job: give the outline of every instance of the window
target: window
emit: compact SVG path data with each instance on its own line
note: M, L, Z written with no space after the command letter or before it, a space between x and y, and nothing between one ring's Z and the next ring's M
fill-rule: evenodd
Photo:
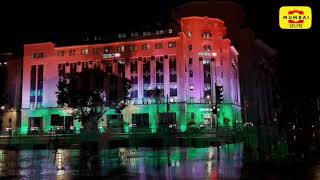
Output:
M192 37L192 32L189 31L187 34L188 34L188 37Z
M193 77L193 71L191 70L189 70L189 77Z
M171 34L173 33L173 29L169 29L168 31L170 35Z
M135 32L135 37L138 37L138 32Z
M70 63L70 73L76 73L77 71L77 63Z
M134 124L137 126L135 127L139 127L148 128L149 126L149 114L147 113L142 113L140 114L132 114L132 124Z
M82 62L82 71L89 68L88 62Z
M121 120L123 119L123 115L121 114L108 114L107 117L107 127L110 128L116 128L121 129L123 128L123 124Z
M137 85L138 83L138 76L131 76L131 80L132 84Z
M124 52L125 50L125 48L123 44L122 46L118 46L117 48L117 52Z
M191 91L194 90L194 86L192 85L190 85L189 88Z
M42 52L38 53L32 53L32 59L37 59L44 58L44 53Z
M43 99L43 67L45 66L41 65L38 65L38 75L37 90L37 103L41 103Z
M31 73L30 88L30 107L32 107L35 102L36 90L36 65L32 65L31 69Z
M155 49L162 49L163 48L163 44L161 43L155 43Z
M177 88L170 88L170 97L178 96L177 95Z
M164 30L160 30L160 34L164 34Z
M146 36L148 34L145 32L143 32L143 36Z
M76 54L76 50L69 50L69 56L72 56Z
M223 72L221 72L221 78L223 78Z
M81 55L88 55L89 54L89 50L87 48L85 49L81 49Z
M176 113L172 112L167 112L169 113L159 113L159 123L160 127L163 127L168 126L174 124L176 124Z
M150 44L142 44L142 50L146 50L150 49Z
M203 48L204 51L211 51L211 46L209 45L204 45Z
M189 58L189 63L191 66L193 59L192 58Z
M156 32L156 35L159 35L160 33L158 29Z
M134 33L131 33L131 37L134 37Z
M65 73L65 64L58 64L58 73L59 77L64 75Z
M126 38L126 34L118 34L118 38Z
M112 47L106 47L105 50L106 53L112 52Z
M172 41L168 42L168 47L171 48L172 48L176 47L176 42L175 41Z
M189 44L188 48L190 52L192 49L192 44Z
M64 53L66 52L62 51L58 51L58 56L64 56Z
M138 98L138 90L133 90L130 92L131 98Z
M137 73L137 63L138 65L137 61L134 61L130 63L130 72L132 73L136 72L134 73Z
M100 54L101 50L100 48L93 48L92 53L96 55L96 54Z
M131 45L130 44L129 49L131 52L137 51L137 46L135 45Z
M202 35L203 38L208 38L212 37L212 36L210 32L204 32Z
M52 114L51 117L51 126L64 126L64 122L63 117L58 115L59 114Z

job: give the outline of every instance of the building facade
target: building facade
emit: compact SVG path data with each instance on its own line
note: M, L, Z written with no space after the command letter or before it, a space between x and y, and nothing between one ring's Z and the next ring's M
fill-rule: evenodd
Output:
M258 124L258 120L262 124L269 125L277 123L281 114L282 109L280 101L280 97L279 80L277 74L277 52L267 44L257 37L254 31L248 25L246 21L246 15L243 7L239 4L229 1L204 0L202 1L192 1L181 5L172 9L172 18L177 20L191 15L196 16L202 16L215 17L220 19L225 22L227 29L227 36L232 42L236 48L240 53L238 58L239 62L240 87L243 120L251 123Z
M122 128L127 132L132 126L150 128L150 132L156 132L161 124L167 124L181 131L185 131L191 126L210 128L218 126L232 126L236 123L241 123L241 114L239 86L238 52L232 45L230 40L226 38L226 28L223 21L214 18L202 17L186 17L179 20L180 27L178 31L171 29L158 31L152 36L148 33L144 33L141 39L133 33L134 39L110 43L87 45L81 45L58 47L51 42L25 45L24 50L21 123L21 131L26 133L34 129L38 129L46 131L57 128L56 119L63 119L63 127L81 129L81 124L71 118L71 112L57 106L56 94L59 77L62 73L79 72L86 68L100 68L105 71L132 80L132 85L127 106L122 113L121 117L127 124ZM219 110L217 115L212 113L212 107L216 102L215 86L223 86L223 103L218 104ZM101 127L112 127L111 121L119 117L114 110L109 110L104 117L100 124ZM155 97L153 92L157 89L159 96Z

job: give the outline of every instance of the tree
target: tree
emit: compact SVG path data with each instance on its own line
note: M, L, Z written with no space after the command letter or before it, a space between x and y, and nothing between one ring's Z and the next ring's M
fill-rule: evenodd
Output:
M82 122L84 129L90 131L98 129L98 122L107 111L107 110L111 108L118 109L118 104L121 104L127 99L129 90L131 88L131 84L129 80L118 76L113 74L109 74L97 68L91 69L85 69L81 72L71 73L66 74L61 76L57 85L58 89L57 93L57 104L62 107L72 109L72 114L78 121ZM124 108L123 104L121 110Z

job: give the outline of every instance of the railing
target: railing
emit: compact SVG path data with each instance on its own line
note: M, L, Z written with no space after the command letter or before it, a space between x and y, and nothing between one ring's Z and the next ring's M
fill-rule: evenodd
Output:
M235 133L243 132L243 128L233 128L219 127L217 132L217 128L188 128L186 131L182 132L177 128L162 127L152 128L142 128L137 127L133 128L129 128L127 133L123 128L100 128L96 131L75 130L61 131L63 130L57 131L30 131L26 133L22 133L20 129L15 129L7 131L0 131L0 137L21 136L67 136L89 134L102 134L106 133L114 135L121 135L142 134L154 134L177 135L195 135L193 134L202 135L210 135L214 134L217 136L231 136L237 134Z

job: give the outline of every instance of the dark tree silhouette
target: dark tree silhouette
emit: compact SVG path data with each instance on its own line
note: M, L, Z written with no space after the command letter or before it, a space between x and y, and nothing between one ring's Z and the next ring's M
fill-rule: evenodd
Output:
M98 122L106 112L108 109L113 108L118 111L124 108L124 103L128 98L128 94L131 84L129 80L118 76L113 74L109 74L97 68L91 69L86 69L81 72L72 73L66 74L61 76L58 83L57 100L58 105L65 108L69 108L73 111L72 115L77 119L82 122L84 129L90 131L98 129Z

